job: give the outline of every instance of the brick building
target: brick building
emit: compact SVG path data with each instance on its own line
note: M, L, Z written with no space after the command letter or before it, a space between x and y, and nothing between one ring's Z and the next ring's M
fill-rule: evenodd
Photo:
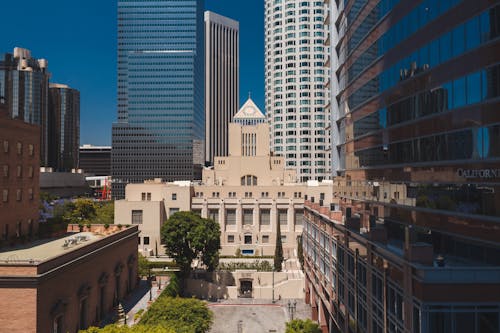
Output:
M26 123L21 120L11 119L8 115L5 104L0 100L0 215L0 246L19 241L30 237L37 233L39 209L39 185L40 143L39 126Z
M48 241L40 241L23 247L0 253L0 297L2 308L0 315L0 331L15 333L59 333L74 332L98 323L128 292L135 288L138 280L137 261L137 240L138 230L136 226L121 229L114 225L107 229L98 225L93 225L90 231L74 233L59 239ZM70 226L70 233L72 227L78 230L78 226Z

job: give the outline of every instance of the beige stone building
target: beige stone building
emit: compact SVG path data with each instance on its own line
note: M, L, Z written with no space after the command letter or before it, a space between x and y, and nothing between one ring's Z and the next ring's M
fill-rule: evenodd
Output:
M296 257L297 236L302 233L304 199L331 202L332 195L332 181L298 183L295 170L285 169L284 157L271 155L269 147L269 126L265 121L265 117L253 102L249 99L234 117L234 122L229 125L229 156L215 157L213 167L204 169L201 183L185 182L164 183L154 180L139 184L129 184L126 188L126 198L115 202L115 223L126 224L138 224L141 231L139 248L149 255L163 253L160 237L161 226L174 212L191 210L206 218L212 218L220 223L222 255L234 255L239 252L244 255L270 256L274 254L278 222L280 227L285 259Z

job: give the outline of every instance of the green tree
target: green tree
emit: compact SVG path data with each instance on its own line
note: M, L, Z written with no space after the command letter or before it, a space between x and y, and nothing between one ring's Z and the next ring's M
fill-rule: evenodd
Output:
M286 332L284 333L320 333L322 332L318 324L314 322L309 319L305 320L299 320L301 319L297 320L293 320L290 322L286 323Z
M141 325L147 325L154 326L159 325L173 328L176 333L203 333L208 332L212 323L213 315L209 309L205 302L192 298L182 298L160 297L153 303L149 309L143 316L140 322Z
M86 330L80 330L79 333L177 333L173 328L169 328L161 326L156 326L136 325L132 327L112 325L108 325L103 328L91 327Z
M77 199L73 202L65 203L65 212L64 216L65 220L69 223L78 224L84 224L91 223L94 218L95 218L96 214L96 205L93 200L87 199Z
M140 277L150 276L149 275L151 274L151 268L149 264L149 262L142 254L138 253L138 273Z
M275 271L280 272L282 269L282 262L284 261L282 244L280 227L280 223L278 220L277 227L276 238L276 242L274 258L274 267Z
M95 216L96 214L95 219L92 223L101 224L113 224L114 222L114 202L110 201L108 202L99 203L96 207Z
M303 242L302 235L299 235L297 238L297 255L300 265L301 269L303 269L304 262L303 247Z
M177 212L170 217L162 227L161 231L161 235L166 247L166 254L175 260L181 271L185 276L190 270L192 261L197 258L201 259L208 269L212 270L216 268L218 263L220 244L220 229L219 224L212 220L202 218L198 215L191 212Z

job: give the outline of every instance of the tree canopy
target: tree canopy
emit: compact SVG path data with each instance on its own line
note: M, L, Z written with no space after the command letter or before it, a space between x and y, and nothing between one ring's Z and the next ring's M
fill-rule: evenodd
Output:
M209 271L214 270L218 264L220 245L220 228L219 224L212 220L203 218L192 212L177 212L170 217L162 227L161 232L162 239L166 247L166 254L175 260L180 269L184 274L190 271L192 261L198 258L206 265Z
M309 319L305 320L301 320L300 319L296 320L292 320L291 322L286 323L286 332L284 333L320 333L322 332L318 324Z
M280 224L278 220L277 227L276 238L276 242L274 258L274 267L275 271L280 272L282 269L282 263L284 260L283 254L283 250L281 237Z
M161 326L134 325L133 327L112 325L108 325L103 328L91 327L86 330L80 330L79 333L177 333L173 328L169 328Z
M172 328L177 333L204 333L209 331L213 318L212 312L208 308L205 302L192 298L183 298L159 297L151 306L141 319L140 324L143 325L155 326L159 325Z

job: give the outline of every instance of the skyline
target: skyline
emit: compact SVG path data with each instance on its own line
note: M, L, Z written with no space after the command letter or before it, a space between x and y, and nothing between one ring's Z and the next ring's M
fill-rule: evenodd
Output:
M50 82L65 84L81 92L81 144L111 145L111 125L117 120L116 81L117 72L116 59L117 49L116 30L117 10L115 1L105 2L94 0L73 2L69 3L61 0L55 0L48 3L30 1L28 6L24 3L9 2L3 5L5 12L15 13L22 12L25 18L22 24L18 24L16 15L7 15L0 23L0 28L10 33L0 35L0 54L11 53L16 46L29 49L34 57L47 59L49 63L49 71L52 75ZM259 6L256 2L235 3L229 0L205 0L205 9L236 20L240 22L240 101L246 100L249 92L257 105L264 111L264 5ZM39 36L55 36L59 37L47 39ZM100 8L97 13L94 8ZM99 50L91 52L86 50Z

